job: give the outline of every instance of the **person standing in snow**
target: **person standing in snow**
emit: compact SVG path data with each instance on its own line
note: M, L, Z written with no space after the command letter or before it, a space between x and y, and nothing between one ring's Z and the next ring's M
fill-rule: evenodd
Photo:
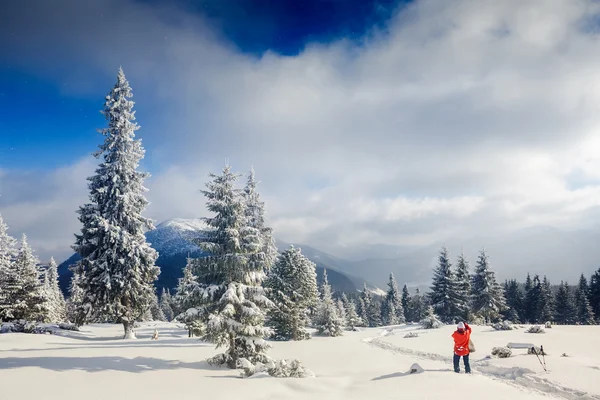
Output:
M454 358L453 356L454 369L456 373L460 372L459 362L462 356L466 373L471 373L469 358L470 351L469 347L470 337L472 331L470 326L467 323L459 322L457 326L457 330L451 335L454 340Z

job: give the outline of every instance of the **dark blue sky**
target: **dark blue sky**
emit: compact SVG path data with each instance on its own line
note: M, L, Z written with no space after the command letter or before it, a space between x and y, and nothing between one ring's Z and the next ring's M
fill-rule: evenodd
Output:
M49 15L50 28L42 28L32 15L36 13L18 4L19 0L6 0L0 6L0 25L10 26L0 40L0 168L50 168L70 163L94 151L101 138L95 131L105 126L100 111L103 98L114 82L98 74L94 64L61 42L62 37L81 36L79 45L93 47L92 39L80 34L85 31L85 27L77 26L77 16L70 17L72 22L53 25ZM374 27L382 27L404 1L393 0L174 0L188 14L202 15L208 19L211 30L241 52L258 56L269 50L284 55L295 55L302 51L306 43L326 43L343 38L359 40ZM157 106L152 106L152 98L141 102L134 96L138 103L138 119L143 128L158 122L155 118ZM18 41L28 35L53 38L44 47L45 56L36 56L34 49L25 57L30 45ZM91 86L86 90L74 91L65 86L64 79L73 70ZM151 6L163 6L164 0L137 0ZM160 147L160 142L150 138L144 142L147 148ZM134 94L144 93L144 88L134 87ZM52 64L45 68L48 57L52 57ZM30 8L35 7L35 0L27 4Z

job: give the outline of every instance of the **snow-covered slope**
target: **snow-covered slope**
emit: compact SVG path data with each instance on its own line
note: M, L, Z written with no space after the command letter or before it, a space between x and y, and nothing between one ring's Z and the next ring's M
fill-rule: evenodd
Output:
M425 331L416 326L398 326L393 329L383 328L366 329L360 332L345 332L344 336L332 338L316 337L307 341L274 342L269 355L276 358L297 358L317 376L305 379L287 378L240 379L237 371L209 367L205 360L218 352L213 346L188 337L186 331L173 324L147 323L138 332L139 340L121 340L122 327L117 325L98 325L84 326L81 332L63 332L61 336L47 335L5 334L0 337L0 379L11 384L3 385L1 392L5 399L17 398L59 400L80 396L96 399L121 398L152 400L212 398L255 400L260 399L333 399L337 400L430 399L458 400L473 399L600 399L600 353L595 343L600 331L600 327L556 327L542 335L525 334L521 331L492 332L489 327L475 327L473 337L478 349L472 356L473 375L455 374L450 364L452 327ZM508 359L487 358L493 346L506 344L510 341L531 341L544 346L550 354L546 357L548 373L544 372L536 357L524 355L524 350L517 351ZM150 338L155 326L159 333L159 340L153 342ZM419 338L403 338L410 331L419 332ZM420 372L409 374L409 369L416 363ZM569 357L560 357L564 351Z
M168 220L158 225L155 229L146 233L147 240L154 249L158 251L160 256L167 257L183 253L196 252L200 249L193 241L202 237L207 228L206 224L201 219L176 219Z

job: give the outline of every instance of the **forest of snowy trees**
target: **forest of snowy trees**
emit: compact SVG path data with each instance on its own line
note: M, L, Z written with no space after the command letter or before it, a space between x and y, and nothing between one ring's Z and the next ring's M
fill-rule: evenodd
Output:
M266 223L264 203L261 199L254 171L249 171L244 187L237 187L240 176L227 164L218 175L212 173L203 193L209 217L204 218L208 228L205 236L197 243L207 256L189 259L177 287L157 293L154 284L161 271L155 264L158 254L146 241L144 233L154 228L152 221L142 216L147 203L143 182L150 175L136 170L145 152L135 133L137 129L130 86L121 68L114 86L106 98L103 111L109 126L101 132L105 138L95 155L100 161L94 175L88 178L89 201L78 210L81 231L75 235L74 249L82 257L72 269L74 273L66 300L59 288L56 261L41 264L24 235L19 242L8 234L8 228L0 215L0 321L71 322L78 326L93 322L123 324L124 338L135 339L135 323L148 320L179 321L188 328L190 336L196 336L223 349L222 353L210 359L209 363L237 368L271 363L271 369L281 374L302 374L301 366L295 363L293 371L283 371L266 355L270 345L268 340L308 340L311 327L318 335L339 336L348 330L420 321L434 327L442 323L490 323L503 320L519 323L595 324L600 316L600 268L588 280L582 275L576 287L563 282L553 287L546 277L527 275L523 285L512 279L499 284L486 251L481 250L473 269L462 252L454 265L449 251L444 245L439 253L429 292L422 294L418 288L411 293L405 283L400 291L395 275L390 274L385 295L377 295L365 285L355 293L333 292L325 270L321 285L317 284L316 265L293 246L278 253L271 228Z

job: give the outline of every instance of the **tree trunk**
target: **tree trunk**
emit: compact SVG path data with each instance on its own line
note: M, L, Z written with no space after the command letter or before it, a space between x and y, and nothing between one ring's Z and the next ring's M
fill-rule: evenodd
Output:
M134 323L129 321L123 321L124 333L124 339L137 339L134 329Z
M237 367L237 355L235 345L235 337L232 335L230 335L230 341L229 348L228 352L231 358L229 362L229 368L234 369L238 368Z

